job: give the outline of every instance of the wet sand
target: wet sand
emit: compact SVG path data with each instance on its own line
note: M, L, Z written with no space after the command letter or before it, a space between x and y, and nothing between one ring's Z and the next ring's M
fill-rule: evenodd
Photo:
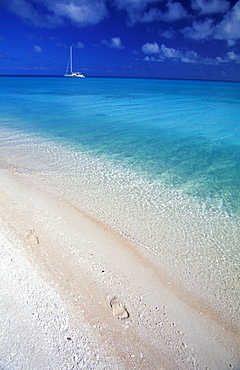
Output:
M239 333L223 320L218 319L218 315L198 302L196 289L196 299L184 292L172 278L163 273L156 262L153 254L130 242L90 217L46 186L36 175L21 174L4 169L0 171L0 205L1 243L0 328L0 367L4 369L193 369L240 369L240 350Z

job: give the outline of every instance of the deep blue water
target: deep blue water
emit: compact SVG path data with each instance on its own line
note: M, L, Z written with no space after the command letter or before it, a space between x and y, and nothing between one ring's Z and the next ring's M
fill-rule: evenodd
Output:
M89 78L82 79L8 77L0 79L1 88L0 111L1 125L5 127L49 137L98 156L105 156L110 160L126 165L138 173L172 187L187 194L207 199L212 199L214 204L231 213L240 214L240 83L200 81Z

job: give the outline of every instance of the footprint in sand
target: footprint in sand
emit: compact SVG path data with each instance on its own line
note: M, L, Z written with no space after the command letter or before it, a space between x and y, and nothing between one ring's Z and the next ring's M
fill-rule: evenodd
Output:
M120 302L116 296L113 296L109 294L108 293L106 297L109 302L112 309L113 316L117 317L119 319L125 319L129 317L130 316L129 313L124 305Z
M30 244L32 245L36 244L35 245L39 244L39 239L34 231L35 230L29 230L29 231L25 233L26 237L26 241Z

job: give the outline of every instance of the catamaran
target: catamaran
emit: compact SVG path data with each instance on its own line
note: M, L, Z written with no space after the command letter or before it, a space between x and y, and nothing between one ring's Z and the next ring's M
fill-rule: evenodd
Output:
M65 77L76 77L85 78L85 76L80 72L73 72L72 67L72 47L70 47L70 56L67 67L66 72L64 76ZM70 73L68 73L68 71L70 68Z

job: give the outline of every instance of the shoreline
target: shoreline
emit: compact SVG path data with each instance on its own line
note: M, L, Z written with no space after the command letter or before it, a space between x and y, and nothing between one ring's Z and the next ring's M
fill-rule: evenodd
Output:
M184 302L193 308L206 314L230 331L234 329L237 334L240 330L238 317L239 313L239 262L238 247L240 240L240 221L211 207L207 204L196 199L182 195L173 189L158 186L128 169L85 153L66 148L51 140L12 131L3 131L3 144L1 159L2 167L27 179L27 175L34 188L41 189L60 202L80 213L106 231L122 237L121 242L127 243L128 247L132 246L152 261L152 266L160 281Z
M201 312L176 295L154 263L146 251L99 224L62 198L54 196L35 175L12 173L5 169L0 171L1 188L0 193L0 218L3 232L2 253L15 256L19 271L25 272L26 277L32 275L32 282L28 284L24 278L21 282L15 272L16 266L6 265L6 259L1 259L3 271L7 269L7 273L2 275L11 288L7 292L7 283L2 289L7 299L2 300L1 305L4 309L1 319L5 326L14 301L21 309L14 311L15 319L23 317L27 328L34 326L33 332L26 330L31 340L20 347L24 353L16 353L11 365L7 361L14 340L16 348L23 329L13 324L11 341L5 337L1 340L5 355L0 363L3 367L8 369L17 364L22 368L28 367L35 358L34 368L40 369L39 358L31 344L35 339L38 351L47 353L48 368L55 368L60 365L67 369L73 367L80 368L109 369L108 364L117 369L157 369L174 369L204 368L217 369L238 368L240 363L239 348L239 333L230 332L209 317L208 312ZM116 305L125 308L129 316L122 320L113 315L113 310L107 298L108 293L112 298L117 296ZM30 287L35 294L33 298L36 308L36 314L33 319L26 301ZM50 322L57 318L61 321L69 321L64 330L57 329L55 334ZM54 301L63 308L58 313L53 311L44 318L46 306L54 305ZM40 286L51 292L50 296L43 297L40 306L37 291ZM19 283L24 291L22 297L16 297L14 292L18 291ZM88 344L83 349L79 350L79 337ZM44 330L48 341L39 339ZM75 332L76 339L72 340L71 330ZM51 340L56 342L54 349L50 344ZM55 360L61 347L61 357ZM71 343L73 348L64 348ZM84 326L84 335L80 334ZM39 330L38 325L44 329Z

